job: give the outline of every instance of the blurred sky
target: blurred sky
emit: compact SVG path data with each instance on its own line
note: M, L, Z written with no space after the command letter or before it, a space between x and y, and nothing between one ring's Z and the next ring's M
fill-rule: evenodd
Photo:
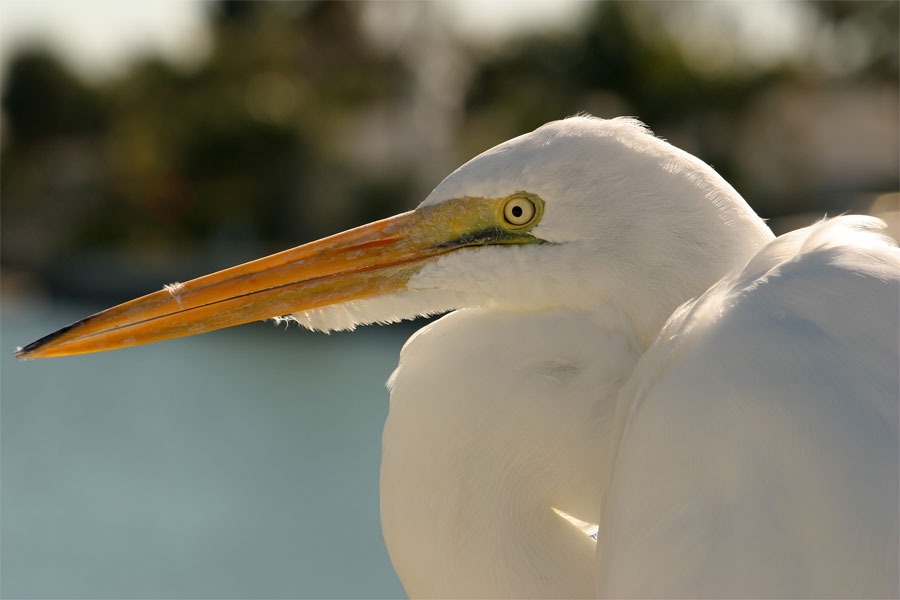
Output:
M82 75L93 78L113 74L130 60L142 54L159 53L176 63L189 67L203 59L210 46L204 13L208 7L206 2L179 0L155 0L151 2L125 2L117 0L5 0L0 7L0 74L5 73L6 63L17 46L35 41L45 42L67 59ZM569 24L588 4L573 0L524 0L489 2L474 0L460 0L444 3L449 23L458 30L479 37L500 36L539 25L543 28Z
M56 50L86 78L100 78L114 74L136 56L157 53L187 68L202 61L209 49L210 41L204 12L209 8L206 2L179 0L158 0L151 2L124 2L117 0L5 0L0 7L0 76L4 76L7 62L17 47L38 41ZM686 10L673 12L665 27L682 40L687 56L713 69L729 67L739 53L743 62L764 66L802 52L802 47L816 25L812 13L796 2L689 2ZM580 17L591 4L576 0L511 0L507 1L455 0L440 3L447 26L462 36L475 40L491 41L522 30L564 28ZM390 27L388 20L378 18L378 14L396 17L403 13L402 3L386 2L371 7L368 24L376 29ZM858 58L851 55L843 57L849 64ZM812 48L812 52L828 50Z

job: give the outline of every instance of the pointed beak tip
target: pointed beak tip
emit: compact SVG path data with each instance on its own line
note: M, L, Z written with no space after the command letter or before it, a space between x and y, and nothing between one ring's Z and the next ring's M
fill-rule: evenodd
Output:
M21 360L28 360L41 358L45 358L51 356L58 356L60 355L52 352L53 348L58 345L59 340L68 332L77 327L80 322L65 326L58 330L36 340L24 346L17 347L14 353L14 357Z
M21 360L28 360L34 358L30 354L28 347L18 346L14 353L14 358Z
M14 358L21 360L29 360L46 357L45 356L42 351L46 341L42 339L23 346L18 346L14 353Z

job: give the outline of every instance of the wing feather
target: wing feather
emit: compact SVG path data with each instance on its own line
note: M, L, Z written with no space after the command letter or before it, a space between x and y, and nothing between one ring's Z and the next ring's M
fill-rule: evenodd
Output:
M639 365L619 401L617 448L600 530L600 587L604 596L708 597L898 597L900 464L897 453L900 413L900 250L875 232L881 222L865 217L840 217L779 237L764 248L743 268L676 312Z

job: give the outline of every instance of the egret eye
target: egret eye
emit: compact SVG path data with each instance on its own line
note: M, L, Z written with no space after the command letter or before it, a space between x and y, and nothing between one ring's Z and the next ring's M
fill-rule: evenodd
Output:
M536 213L536 208L534 202L528 198L520 197L514 197L508 201L504 207L504 218L510 224L516 226L522 226L528 224L534 217Z

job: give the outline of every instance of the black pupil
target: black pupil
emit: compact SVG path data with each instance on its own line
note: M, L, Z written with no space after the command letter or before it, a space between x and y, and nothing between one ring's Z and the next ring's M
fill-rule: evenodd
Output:
M513 216L517 218L522 216L523 212L523 210L521 206L513 206L511 210Z

